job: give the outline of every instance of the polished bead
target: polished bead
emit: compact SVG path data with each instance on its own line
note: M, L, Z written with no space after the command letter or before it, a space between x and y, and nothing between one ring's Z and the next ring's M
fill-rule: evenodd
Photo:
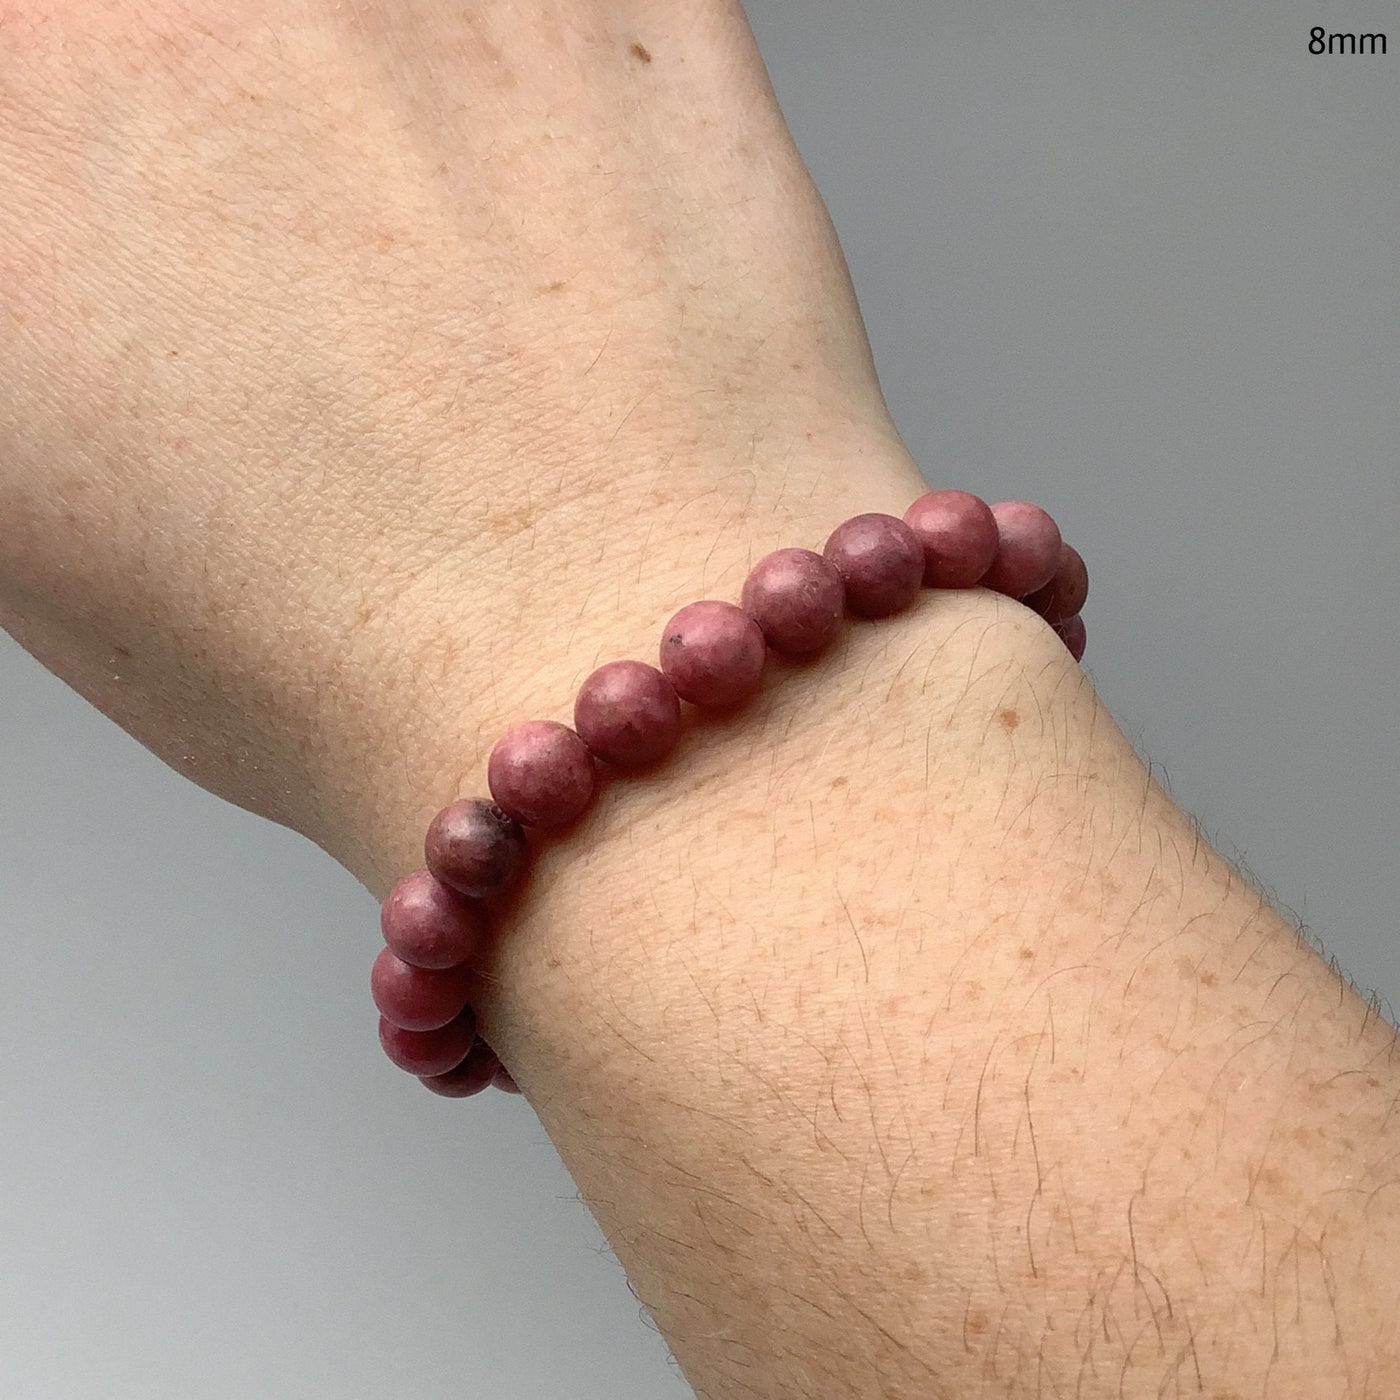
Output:
M371 994L377 1008L394 1026L411 1031L429 1031L439 1029L455 1019L467 1005L472 972L467 966L434 971L411 965L398 958L390 947L384 947L376 959L371 970Z
M826 543L823 556L835 566L843 579L847 607L858 616L874 619L891 615L909 606L919 594L925 571L925 558L922 544L909 526L896 517L877 512L858 515L838 526Z
M480 906L442 884L428 869L419 869L398 880L381 906L380 925L385 941L399 959L418 968L445 969L469 962L479 955L489 937L489 924Z
M660 670L634 659L610 662L594 671L581 686L574 707L575 730L595 757L619 766L638 766L660 760L673 750L681 734L681 707L675 688Z
M660 649L661 668L681 698L698 706L726 708L750 697L760 688L766 649L761 627L742 609L725 601L703 600L688 605L675 614L665 628Z
M799 548L783 548L766 555L753 568L744 584L741 600L743 608L758 624L769 646L780 653L796 655L815 652L832 640L842 620L846 590L837 567L815 551Z
M997 522L999 537L997 555L982 581L983 586L1018 600L1041 588L1050 581L1059 565L1062 541L1059 529L1052 517L1039 506L1026 501L1008 501L993 505L992 510Z
M430 823L425 840L425 863L431 875L461 895L482 898L505 889L525 871L528 853L525 835L519 824L496 804L478 799L460 799L443 808Z
M507 814L525 825L546 828L566 825L580 816L590 803L595 787L595 766L587 745L574 730L556 721L527 721L513 727L494 745L488 760L488 782L495 801Z
M429 1076L443 1074L459 1065L471 1049L475 1035L475 1013L469 1005L452 1021L442 1028L424 1032L417 1032L396 1027L381 1014L379 1025L379 1034L381 1045L389 1059L402 1069L417 1076Z
M1076 615L1052 625L1055 631L1062 639L1076 662L1082 661L1086 647L1086 628L1082 618Z
M420 1077L420 1081L430 1090L444 1097L457 1098L469 1097L481 1092L492 1084L501 1065L494 1052L486 1042L477 1037L464 1060L445 1073Z
M996 518L987 503L972 493L955 489L930 491L916 500L903 517L923 546L925 561L924 586L943 589L963 589L977 586L991 566L998 550L999 536Z
M1023 598L1022 602L1053 624L1078 614L1082 609L1087 598L1089 583L1086 565L1081 555L1069 543L1063 543L1061 551L1060 563L1053 578L1042 588Z

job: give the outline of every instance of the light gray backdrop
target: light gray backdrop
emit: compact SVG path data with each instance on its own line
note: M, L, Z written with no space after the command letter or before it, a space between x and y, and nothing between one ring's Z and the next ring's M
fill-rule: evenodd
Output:
M935 482L1046 502L1090 561L1089 669L1125 730L1211 836L1291 908L1363 987L1400 999L1397 741L1400 479L1400 14L1394 4L1121 0L1030 6L1018 0L751 0L750 13L790 123L829 203L853 268L887 395L908 444ZM376 1047L364 978L378 938L375 903L351 877L303 839L224 804L181 780L0 635L0 1395L12 1400L655 1400L689 1395L525 1101L494 1094L454 1105L409 1088ZM1387 57L1309 56L1311 26L1389 34Z

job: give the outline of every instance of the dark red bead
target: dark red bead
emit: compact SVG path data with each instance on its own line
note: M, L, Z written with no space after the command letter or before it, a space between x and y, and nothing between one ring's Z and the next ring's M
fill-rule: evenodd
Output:
M576 732L596 757L619 766L637 766L657 761L672 752L681 734L681 703L673 685L661 671L640 661L624 660L608 663L594 671L583 683L576 698L574 716Z
M1022 500L996 503L991 508L998 524L999 539L997 555L982 581L982 586L1020 600L1050 582L1059 565L1062 543L1060 532L1053 518L1039 506Z
M449 804L435 816L425 838L425 862L433 877L462 895L482 898L505 889L525 871L528 853L525 835L519 824L494 803L478 799L462 799Z
M451 1022L439 1029L423 1032L417 1032L397 1027L381 1015L379 1025L380 1042L387 1056L401 1069L419 1076L433 1076L443 1074L460 1064L471 1048L475 1037L475 1013L469 1005Z
M493 1087L509 1093L518 1095L522 1092L509 1072L503 1065L499 1065L492 1080Z
M925 572L924 548L912 529L899 518L878 512L859 515L838 526L827 541L823 555L836 567L843 580L847 607L858 616L869 618L887 617L908 607L918 595Z
M1089 585L1087 568L1080 554L1068 543L1062 544L1060 562L1055 574L1044 587L1024 597L1022 601L1052 624L1066 620L1081 611L1087 598Z
M489 922L480 906L441 883L428 869L419 869L399 879L381 906L381 929L386 943L400 960L423 969L443 969L467 963L479 956L489 937Z
M661 668L682 700L704 707L726 708L752 696L760 688L766 652L764 637L758 623L739 607L723 601L701 600L682 608L667 623L660 649Z
M588 747L574 730L557 721L527 721L512 727L495 745L488 760L488 784L500 808L523 825L546 828L565 825L579 817L591 802L597 774Z
M838 630L844 611L845 589L839 570L828 560L813 551L799 548L784 548L768 554L755 565L743 586L741 602L745 611L758 623L769 646L780 653L796 655L813 653L829 643Z
M1081 662L1086 648L1086 629L1082 618L1077 615L1052 625L1076 661Z
M978 496L962 490L948 489L929 492L917 499L905 513L904 519L920 540L925 556L924 586L943 589L965 589L979 584L995 559L999 543L997 522L990 506Z
M388 946L379 952L371 971L371 994L377 1009L397 1028L421 1032L439 1029L455 1019L467 1005L471 982L471 969L467 967L431 971L404 962Z
M495 1053L485 1041L476 1038L466 1057L456 1066L445 1073L420 1077L420 1082L434 1093L451 1098L466 1098L481 1092L492 1084L500 1065Z

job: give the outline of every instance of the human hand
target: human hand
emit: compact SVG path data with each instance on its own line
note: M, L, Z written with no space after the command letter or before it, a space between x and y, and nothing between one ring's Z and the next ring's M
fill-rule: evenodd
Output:
M201 0L65 8L32 0L7 12L0 81L0 623L37 658L181 773L231 801L304 832L363 874L365 809L422 790L425 811L402 817L405 831L442 801L440 755L461 752L464 765L509 722L573 693L559 678L650 644L669 607L737 584L755 554L781 544L818 543L833 523L861 509L902 509L920 485L884 408L842 257L822 205L790 141L739 5L731 0L592 0L563 18L542 0L449 10L433 3L217 5Z

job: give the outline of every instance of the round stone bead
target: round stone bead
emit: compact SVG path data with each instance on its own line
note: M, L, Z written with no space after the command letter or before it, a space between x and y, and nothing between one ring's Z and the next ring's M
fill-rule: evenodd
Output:
M495 803L477 799L461 799L450 804L435 815L425 837L425 865L434 878L458 893L478 899L499 892L515 881L525 869L528 853L525 835L519 824ZM396 949L406 961L414 961L403 951Z
M1082 661L1086 647L1086 628L1081 616L1076 615L1051 625L1063 641L1077 663Z
M511 817L525 825L546 828L567 825L583 813L593 796L595 784L595 764L587 746L575 731L560 722L540 720L521 723L508 730L494 746L488 760L488 784L498 805Z
M1078 614L1087 599L1089 583L1086 565L1081 555L1069 543L1063 543L1061 550L1060 563L1053 578L1042 588L1023 598L1022 602L1053 624L1063 621Z
M997 521L990 506L978 496L962 490L947 489L928 492L917 499L905 513L904 520L919 539L924 551L925 567L923 582L925 586L943 589L962 589L974 587L981 581L996 557L999 541Z
M861 618L887 617L906 608L918 595L925 572L924 548L912 529L899 518L878 512L858 515L838 526L828 539L823 556L836 567L843 580L847 607Z
M417 1032L397 1027L381 1015L379 1025L380 1042L388 1058L400 1068L417 1076L432 1076L444 1074L462 1063L472 1047L475 1036L475 1013L469 1005L452 1021L442 1028L425 1032Z
M370 981L372 998L378 1010L391 1024L401 1029L423 1032L440 1029L456 1018L468 1004L471 971L468 967L431 971L405 963L387 947L381 950L372 967Z
M1059 529L1052 517L1039 506L1024 500L996 503L991 508L997 523L999 539L996 558L981 581L983 586L1019 600L1043 587L1051 580L1060 562L1062 541Z
M497 1072L502 1068L494 1052L486 1042L477 1037L464 1060L445 1073L431 1076L420 1076L420 1082L435 1093L445 1097L462 1098L473 1096L491 1085Z
M481 907L439 882L428 869L419 869L399 879L381 906L380 923L385 942L399 959L418 968L439 970L457 966L477 958L489 937L489 924Z
M838 568L816 552L800 548L783 548L766 555L753 568L745 582L741 599L744 610L758 623L769 646L781 653L795 655L813 653L828 644L838 630L844 611L845 588Z
M659 760L673 750L681 734L680 699L668 678L654 667L635 660L619 660L598 668L583 683L576 698L574 717L577 734L597 758L622 767L638 766Z
M660 667L681 698L699 706L721 708L732 706L756 693L761 684L766 651L763 633L757 622L738 606L722 601L702 600L683 607L666 625L660 649Z

